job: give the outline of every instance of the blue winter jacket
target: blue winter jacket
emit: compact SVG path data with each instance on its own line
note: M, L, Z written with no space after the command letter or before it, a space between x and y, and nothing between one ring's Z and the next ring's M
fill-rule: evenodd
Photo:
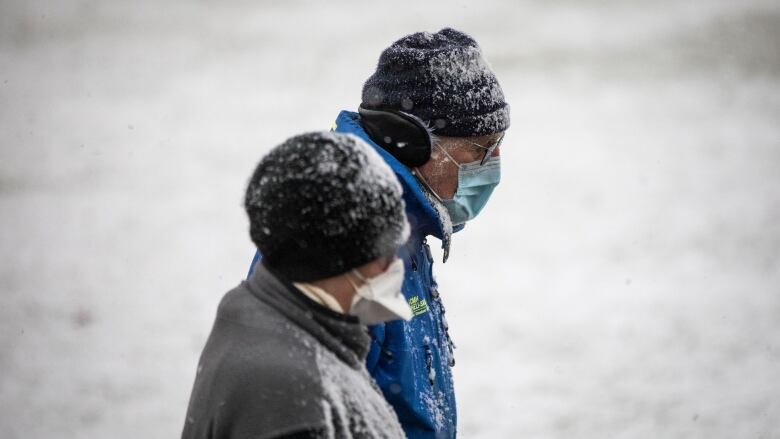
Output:
M358 122L359 115L353 112L341 111L332 130L337 132L354 134L373 146L395 173L403 189L403 196L411 229L410 240L397 254L403 260L406 272L402 290L413 312L412 321L398 320L368 327L373 341L366 362L367 368L396 412L408 438L454 438L456 434L456 407L451 368L454 364L453 351L454 345L450 339L443 305L432 272L433 261L426 237L431 235L443 241L446 259L452 230L445 212L423 192L419 184L407 168L370 139ZM250 272L261 256L256 253Z

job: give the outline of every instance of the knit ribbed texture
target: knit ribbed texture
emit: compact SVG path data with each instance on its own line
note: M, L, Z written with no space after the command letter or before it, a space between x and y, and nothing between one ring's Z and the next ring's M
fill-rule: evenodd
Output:
M434 133L445 136L460 137L479 136L505 131L510 125L509 107L496 77L483 57L481 50L475 40L465 33L446 27L435 34L420 32L403 37L382 52L375 73L365 82L362 93L362 106L371 109L389 109L403 111L414 115L427 122Z

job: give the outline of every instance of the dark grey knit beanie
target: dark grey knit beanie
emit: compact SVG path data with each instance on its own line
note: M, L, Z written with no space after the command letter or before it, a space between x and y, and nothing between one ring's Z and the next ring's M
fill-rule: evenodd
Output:
M383 256L392 255L406 241L409 233L401 187L392 171L375 150L362 140L352 135L324 132L315 132L292 137L269 152L259 163L248 185L245 198L245 206L250 222L250 235L262 255L264 264L273 272L289 281L310 281L338 275Z
M510 126L509 107L496 77L482 56L481 50L475 40L465 33L446 27L435 34L420 32L403 37L384 50L380 57L375 73L365 82L362 93L362 107L370 109L392 109L410 113L427 122L434 133L445 136L460 137L479 136L504 131Z

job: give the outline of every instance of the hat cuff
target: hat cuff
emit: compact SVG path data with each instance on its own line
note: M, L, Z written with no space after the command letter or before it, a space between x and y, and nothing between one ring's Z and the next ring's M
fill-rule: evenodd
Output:
M505 104L494 111L477 115L469 115L454 119L442 119L447 122L443 127L438 128L436 123L429 124L433 127L433 133L436 134L451 137L474 137L498 133L507 130L510 125L509 105Z
M286 280L293 282L309 282L328 278L340 275L373 261L381 257L394 254L405 240L404 230L400 232L398 240L392 240L376 247L371 252L350 254L350 257L334 257L331 251L323 248L312 251L304 251L300 249L294 253L283 252L282 254L273 254L263 257L263 261L270 270Z

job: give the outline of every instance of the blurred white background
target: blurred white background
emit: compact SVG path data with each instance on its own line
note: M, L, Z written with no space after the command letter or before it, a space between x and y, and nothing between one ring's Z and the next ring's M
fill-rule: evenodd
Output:
M179 436L197 362L221 295L244 277L253 252L241 203L245 183L261 154L295 133L329 128L340 109L356 109L363 81L372 73L381 50L406 33L452 26L472 34L481 44L512 106L512 127L502 147L504 180L483 214L455 237L450 261L436 268L457 349L455 373L462 438L780 438L780 4L776 0L650 1L328 1L0 1L0 438L167 438Z

